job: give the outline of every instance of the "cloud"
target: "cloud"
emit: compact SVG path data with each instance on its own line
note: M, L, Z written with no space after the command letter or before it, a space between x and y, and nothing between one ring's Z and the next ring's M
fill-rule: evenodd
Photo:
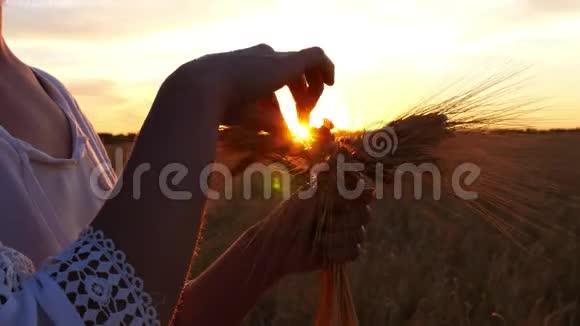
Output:
M83 111L94 126L96 130L116 133L121 132L133 131L138 131L149 109L156 92L157 84L153 81L122 82L100 79L64 79L63 82L72 95L74 96Z
M70 92L76 96L101 96L105 95L109 97L116 94L118 87L115 82L108 80L77 80L67 82L67 87Z
M551 12L565 12L573 10L580 10L580 1L574 0L527 0L528 5L531 9L540 11Z
M242 2L230 0L216 0L212 1L172 0L161 1L145 0L93 0L89 1L67 0L8 0L5 11L6 27L7 34L13 38L56 39L79 40L107 40L124 38L204 24L242 15L258 8L267 7L269 2L265 0L251 0L251 2Z
M57 0L51 0L60 5L44 6L37 5L33 6L16 5L8 3L5 15L7 35L14 38L55 39L91 40L100 39L114 39L166 29L174 28L192 22L187 18L192 16L191 2L183 0L173 0L165 2L144 2L136 5L134 1L120 1L112 4L107 1L98 1L90 5L67 5ZM79 1L76 3L92 3L88 1ZM17 2L26 0L11 0Z

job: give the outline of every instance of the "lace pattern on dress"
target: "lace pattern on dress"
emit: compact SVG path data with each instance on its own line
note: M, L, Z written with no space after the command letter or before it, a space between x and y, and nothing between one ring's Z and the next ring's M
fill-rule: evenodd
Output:
M113 325L159 325L156 309L153 307L151 297L143 290L143 281L135 275L134 269L127 261L124 253L115 249L113 241L104 237L102 232L90 228L82 234L80 238L63 253L44 264L41 269L60 286L86 325L102 324Z
M12 293L21 290L21 285L22 281L31 275L35 270L33 263L25 256L19 252L9 247L5 247L0 242L0 307L5 304Z

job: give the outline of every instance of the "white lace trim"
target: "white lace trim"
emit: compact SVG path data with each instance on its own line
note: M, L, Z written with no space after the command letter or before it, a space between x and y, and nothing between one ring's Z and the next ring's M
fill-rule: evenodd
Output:
M116 249L112 240L105 238L102 232L90 228L82 234L80 238L63 253L44 264L41 269L60 286L69 300L75 307L81 318L87 324L130 325L160 325L156 310L152 305L151 297L143 290L143 281L135 275L134 269L127 261L124 253Z
M12 293L21 290L21 285L22 281L31 275L35 269L33 263L25 256L19 252L11 248L3 246L0 242L0 307L5 304Z

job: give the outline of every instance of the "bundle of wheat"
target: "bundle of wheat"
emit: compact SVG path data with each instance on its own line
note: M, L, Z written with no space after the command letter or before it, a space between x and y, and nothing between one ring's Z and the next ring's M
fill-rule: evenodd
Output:
M531 252L526 245L528 239L547 232L576 236L553 224L549 224L542 220L537 204L542 202L533 196L541 196L540 189L544 192L555 187L547 180L528 180L534 173L525 168L525 162L502 159L502 151L514 151L525 144L503 139L501 134L490 132L496 128L521 126L529 115L538 109L532 101L501 100L512 92L518 83L508 84L514 74L504 74L488 79L473 89L435 104L424 102L380 129L348 133L336 139L331 132L332 125L328 122L320 128L312 130L313 139L307 145L281 144L266 135L243 135L244 143L239 142L243 130L229 130L229 134L224 134L223 141L235 148L251 148L254 154L238 167L240 171L246 164L258 159L281 162L289 166L295 176L305 176L302 180L311 182L317 189L319 216L317 227L318 232L333 223L331 207L337 202L345 200L337 190L336 173L340 162L363 164L364 168L356 172L350 171L345 175L347 188L362 182L368 188L381 187L392 184L401 174L399 167L406 164L418 168L419 173L433 166L432 177L420 182L439 185L440 192L436 197L446 196L457 199L454 170L466 163L478 165L479 172L484 169L483 176L476 181L471 179L472 192L478 193L476 198L459 201L459 206L454 206L451 215L474 215L482 218L523 250L532 254L544 254ZM320 304L316 321L316 326L351 326L358 325L356 313L345 267L331 265L323 272ZM495 153L482 153L478 151L478 144L490 140L498 143ZM330 167L329 171L317 174L314 167L320 163L327 163ZM322 241L317 231L314 242Z

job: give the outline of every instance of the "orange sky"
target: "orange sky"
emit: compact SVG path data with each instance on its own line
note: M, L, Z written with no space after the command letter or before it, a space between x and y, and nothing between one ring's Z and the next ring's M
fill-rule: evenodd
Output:
M526 75L531 78L520 95L542 98L550 110L537 122L537 127L580 127L580 1L562 0L503 0L471 1L443 0L436 1L340 0L311 1L307 0L204 0L98 0L86 1L64 0L6 0L5 16L7 40L15 52L29 64L45 69L65 82L98 131L125 132L138 130L164 77L182 63L207 53L230 50L265 42L280 50L296 49L314 45L322 46L337 64L337 85L324 95L313 119L331 117L340 128L361 128L393 117L421 99L438 91L453 81L465 76L473 83L495 71L509 67L532 66ZM287 94L283 93L281 101L286 111L293 109Z

